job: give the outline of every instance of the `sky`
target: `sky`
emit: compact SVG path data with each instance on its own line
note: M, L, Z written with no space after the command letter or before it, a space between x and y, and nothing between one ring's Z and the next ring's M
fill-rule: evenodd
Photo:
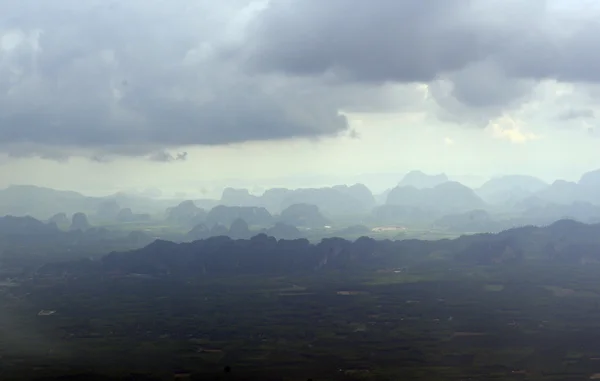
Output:
M559 178L576 181L583 172L600 168L600 131L595 120L600 114L600 2L581 0L260 0L85 0L5 0L0 3L0 151L0 187L12 184L32 184L95 194L134 189L158 188L171 192L213 195L228 185L261 189L272 186L313 186L364 180L376 190L384 190L413 168L432 174L444 172L474 186L488 177L514 173L535 175L549 182Z

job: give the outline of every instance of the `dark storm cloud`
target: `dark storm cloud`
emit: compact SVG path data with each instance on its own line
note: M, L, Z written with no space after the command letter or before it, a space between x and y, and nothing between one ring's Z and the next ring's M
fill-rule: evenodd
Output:
M252 46L252 63L260 70L278 70L288 73L307 75L336 71L342 76L358 81L372 81L427 82L435 79L441 74L462 69L469 64L485 59L506 49L519 41L528 23L537 21L543 2L532 0L526 5L508 1L499 6L498 1L432 0L358 0L350 2L343 0L284 0L274 2L256 21L254 28L254 40Z
M46 146L102 151L96 158L115 154L146 155L165 147L195 145L216 145L248 141L333 135L347 128L347 122L334 107L325 107L317 99L303 98L298 86L289 86L284 80L250 77L243 74L236 62L223 61L214 53L220 45L238 39L243 27L244 8L249 1L208 2L176 1L80 2L59 0L49 3L26 1L0 4L2 14L11 14L0 27L0 130L2 147L15 146L32 148Z
M439 72L459 69L469 62L480 59L490 53L476 30L460 27L460 22L464 21L462 12L464 0L426 0L422 1L402 0L360 0L349 2L345 0L284 0L275 2L256 21L251 63L258 69L269 71L274 70L303 75L312 75L334 70L351 80L380 82L390 80L405 82L433 80Z
M333 75L343 80L366 83L409 82L429 82L443 79L453 83L452 98L463 106L476 109L504 108L527 97L536 81L549 78L567 81L600 81L600 50L595 48L600 42L600 25L596 22L599 8L586 3L555 0L508 1L488 0L357 0L350 2L343 0L284 0L275 2L256 19L248 55L253 69L257 71L276 71L300 76Z
M332 136L348 130L348 121L338 111L370 112L411 111L429 108L432 99L441 109L441 118L484 125L490 118L529 99L536 82L546 78L577 82L600 80L597 11L563 7L568 1L544 0L301 0L254 1L248 0L130 0L126 1L82 0L5 0L0 3L0 119L0 150L19 156L33 154L61 157L84 152L97 158L130 155L150 157L173 147L196 145L218 145L249 141ZM430 103L417 87L398 88L398 84L418 83L429 83Z

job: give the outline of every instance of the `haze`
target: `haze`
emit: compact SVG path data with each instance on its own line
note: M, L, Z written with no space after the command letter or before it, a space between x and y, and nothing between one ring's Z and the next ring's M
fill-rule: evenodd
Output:
M262 188L273 186L313 186L364 180L373 189L381 191L397 182L398 174L414 169L460 177L467 186L480 185L487 177L509 173L530 174L550 182L557 178L576 180L584 172L600 167L596 123L600 73L599 28L600 7L592 1L551 1L375 0L190 1L186 0L76 1L4 0L0 6L0 30L0 185L31 184L103 195L120 190L156 187L172 192L219 194L222 187L229 185Z
M0 380L264 380L390 381L395 380L600 380L600 128L600 0L0 0Z

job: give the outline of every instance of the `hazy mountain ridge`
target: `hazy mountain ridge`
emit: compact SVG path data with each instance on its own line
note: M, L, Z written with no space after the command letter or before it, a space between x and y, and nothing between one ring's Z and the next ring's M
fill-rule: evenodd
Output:
M315 205L326 214L335 215L362 213L368 212L375 204L375 198L369 189L363 184L355 184L350 186L346 185L338 185L330 187L289 189L281 188L269 189L259 196L251 195L247 189L226 188L223 192L220 203L227 206L248 206L263 207L275 214L295 204L310 204Z
M420 189L410 186L399 186L392 189L387 198L386 205L412 206L417 208L434 210L442 213L459 212L483 208L487 205L477 196L473 190L457 182L444 182L431 188Z
M579 212L577 205L556 206L538 196L535 192L543 192L549 185L532 176L512 175L492 179L479 188L474 190L451 180L444 174L431 176L419 171L412 171L403 177L398 186L376 197L363 185L359 184L352 186L336 186L329 188L292 190L280 188L267 190L260 196L251 195L247 189L226 189L220 202L238 205L284 205L284 200L293 199L292 194L304 201L298 204L315 206L321 211L320 205L330 205L332 192L360 190L363 200L371 200L358 205L354 212L365 216L362 221L374 224L382 224L391 223L428 225L453 231L466 231L467 226L460 216L482 210L490 213L485 224L472 224L468 231L473 232L488 231L495 232L504 229L525 224L546 224L560 218L568 217L587 222L593 222L600 217ZM376 199L385 196L384 205L376 206ZM299 221L284 221L292 225L299 226L305 224ZM364 208L368 204L375 206L365 213ZM504 213L508 211L512 214L507 216L498 216L498 212ZM337 219L329 217L330 223L335 225ZM483 195L488 201L493 200L495 204L485 201ZM277 214L272 215L277 219Z
M429 188L433 188L444 183L451 181L448 176L444 173L439 174L435 175L429 175L423 172L418 170L414 170L407 173L397 185L399 187L413 187L419 189Z
M101 264L91 265L99 271L124 274L133 273L160 275L196 276L200 275L287 274L318 271L324 269L369 269L415 265L421 262L448 260L465 265L487 265L516 263L525 260L557 261L576 264L588 261L600 261L600 224L588 225L569 220L561 220L544 227L528 226L506 230L496 234L479 234L435 241L410 240L392 241L362 237L354 241L337 238L328 238L314 244L305 239L279 240L262 233L249 239L233 239L223 236L179 244L170 241L158 240L143 248L127 252L113 252L103 257Z
M115 247L126 248L140 247L152 242L155 238L143 232L137 231L114 231L101 227L90 226L84 213L74 214L70 229L62 230L53 222L45 223L29 216L23 217L8 216L0 217L0 260L4 260L9 256L20 257L24 255L40 255L51 261L54 254L58 257L65 255L72 257L82 257L89 251L97 252Z
M120 193L105 197L90 197L74 192L29 186L13 186L0 191L0 213L20 216L29 215L39 218L50 218L62 229L68 228L66 220L79 213L85 213L91 225L112 227L120 224L123 229L162 229L158 236L175 239L175 234L183 234L203 223L209 231L214 228L214 233L224 233L236 219L242 219L256 231L270 228L279 222L302 229L323 229L330 225L339 231L353 225L364 225L373 228L390 224L436 229L449 232L496 232L507 228L529 224L544 225L561 218L569 218L588 223L600 222L600 171L591 171L583 174L578 182L556 181L550 184L531 176L509 175L491 179L478 188L472 189L443 174L429 175L421 171L412 171L400 179L397 186L380 195L374 195L364 184L336 185L331 187L290 189L280 188L267 189L259 196L252 195L247 189L225 188L220 200L188 200L174 201L153 199L145 196ZM172 233L165 233L165 229L171 229Z
M488 203L505 203L524 198L532 195L548 187L550 185L533 176L517 175L507 175L493 178L484 183L481 187L475 189L476 194Z
M71 215L78 212L83 212L90 215L101 214L105 210L107 205L117 205L121 208L129 208L136 212L155 213L164 211L173 201L169 200L160 200L143 196L120 193L103 197L86 196L78 192L28 185L12 185L4 189L0 189L0 215L9 215L22 216L29 215L39 219L45 219L60 213Z

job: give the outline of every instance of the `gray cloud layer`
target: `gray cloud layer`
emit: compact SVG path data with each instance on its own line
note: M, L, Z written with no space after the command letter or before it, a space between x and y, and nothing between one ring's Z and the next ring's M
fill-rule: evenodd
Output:
M548 0L515 1L483 0L468 1L460 0L398 0L354 1L351 6L345 0L284 0L276 2L256 19L248 56L254 70L261 72L275 71L289 75L312 76L325 75L354 83L429 82L431 94L442 109L440 117L454 121L487 123L489 119L529 98L536 82L546 79L573 82L597 82L600 77L600 51L594 48L600 43L598 4L584 1Z
M551 78L572 81L599 80L600 53L594 47L598 40L597 7L585 7L586 1L548 0L531 0L526 2L511 0L421 0L357 0L350 5L346 0L284 0L276 2L256 19L253 48L253 63L265 71L275 70L298 74L314 74L334 70L347 79L359 81L373 81L426 82L447 74L465 69L475 63L490 60L509 76L540 79Z
M315 97L304 99L299 89L267 78L260 79L242 75L238 63L219 60L213 53L238 28L242 28L241 21L229 21L235 11L222 6L214 11L208 1L201 2L183 1L74 2L58 0L52 3L30 2L4 4L2 11L11 11L14 16L4 25L3 52L0 70L0 129L3 145L70 147L97 149L122 153L143 154L161 147L197 144L215 144L333 134L346 128L346 121L332 107L324 107ZM23 36L10 30L16 27L23 28ZM245 2L228 2L238 6ZM37 10L29 15L28 8Z
M486 119L527 99L537 81L548 78L574 82L596 82L600 79L599 26L594 20L600 13L595 9L582 9L584 2L565 8L567 1L465 0L274 0L263 10L261 3L247 0L169 0L90 1L56 0L51 2L4 0L0 6L0 14L5 15L0 23L0 149L15 155L34 153L48 156L83 151L156 156L165 148L190 145L214 145L248 141L335 135L349 126L338 110L362 111L403 111L422 106L418 94L407 90L404 94L390 93L390 83L430 82L430 93L440 108L442 118L486 124Z

